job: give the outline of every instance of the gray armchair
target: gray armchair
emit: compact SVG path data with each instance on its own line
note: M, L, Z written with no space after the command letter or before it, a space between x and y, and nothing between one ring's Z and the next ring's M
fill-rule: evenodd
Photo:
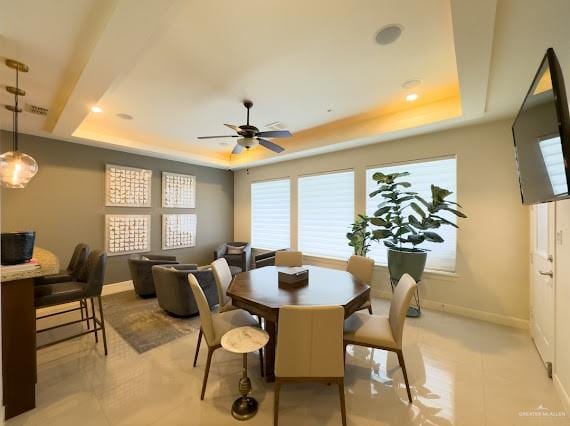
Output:
M275 256L278 251L284 251L288 249L282 249L271 251L263 251L259 254L260 249L254 249L253 262L253 268L257 269L266 266L275 266Z
M175 256L157 255L148 254L146 255L134 255L129 258L128 261L129 268L135 291L140 297L150 297L156 295L152 272L152 266L166 264L170 265L179 264Z
M249 243L245 242L226 242L215 249L214 254L214 260L221 258L225 258L230 268L235 267L241 270L236 272L244 272L249 270L251 259L251 247Z
M196 278L206 297L210 308L218 303L218 299L216 286L211 268L207 267L201 268L194 264L181 264L177 265L156 265L152 267L152 272L159 306L171 315L179 317L186 317L198 314L198 308L190 286L188 280L188 274L192 273Z

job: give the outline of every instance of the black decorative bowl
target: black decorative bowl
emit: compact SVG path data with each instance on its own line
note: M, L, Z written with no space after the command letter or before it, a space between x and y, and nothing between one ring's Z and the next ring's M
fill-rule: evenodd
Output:
M24 232L2 233L1 236L1 256L0 260L2 265L11 265L29 262L32 258L35 239L35 231L26 231Z

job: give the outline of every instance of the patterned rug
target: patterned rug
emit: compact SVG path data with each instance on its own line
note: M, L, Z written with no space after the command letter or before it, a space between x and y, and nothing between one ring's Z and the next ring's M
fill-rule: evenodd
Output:
M156 298L143 299L137 296L134 291L125 291L103 296L103 302L105 319L138 353L142 353L172 341L199 329L200 325L200 320L198 315L188 318L176 318L169 315L163 310L159 306Z

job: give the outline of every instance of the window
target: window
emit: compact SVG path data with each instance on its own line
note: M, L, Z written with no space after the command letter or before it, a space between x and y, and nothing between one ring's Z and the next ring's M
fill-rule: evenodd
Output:
M283 179L263 182L252 183L251 188L251 235L252 247L266 249L281 249L290 247L290 179Z
M298 180L298 242L299 250L306 254L311 255L343 259L347 259L352 253L352 249L348 245L346 234L350 229L350 225L354 220L354 171L346 171L301 177Z
M408 171L411 175L402 179L412 184L411 190L416 192L429 202L431 198L431 184L443 187L453 192L447 199L451 201L456 201L456 158L445 159L378 167L367 170L367 195L378 187L372 177L377 170L385 174ZM420 247L430 250L427 259L426 269L454 272L456 259L456 228L448 226L434 230L444 239L443 243L424 242ZM373 258L377 263L387 265L387 254L385 246L381 243L373 242L369 256ZM376 210L380 200L379 196L372 198L367 196L367 214L372 216ZM457 224L457 218L452 214L442 212L441 216Z

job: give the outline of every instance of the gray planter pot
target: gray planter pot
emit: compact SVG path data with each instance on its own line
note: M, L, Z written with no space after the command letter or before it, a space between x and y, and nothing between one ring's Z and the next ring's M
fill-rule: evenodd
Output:
M397 282L403 274L408 273L417 282L421 281L427 258L427 252L416 252L403 249L388 249L388 266L391 279Z

